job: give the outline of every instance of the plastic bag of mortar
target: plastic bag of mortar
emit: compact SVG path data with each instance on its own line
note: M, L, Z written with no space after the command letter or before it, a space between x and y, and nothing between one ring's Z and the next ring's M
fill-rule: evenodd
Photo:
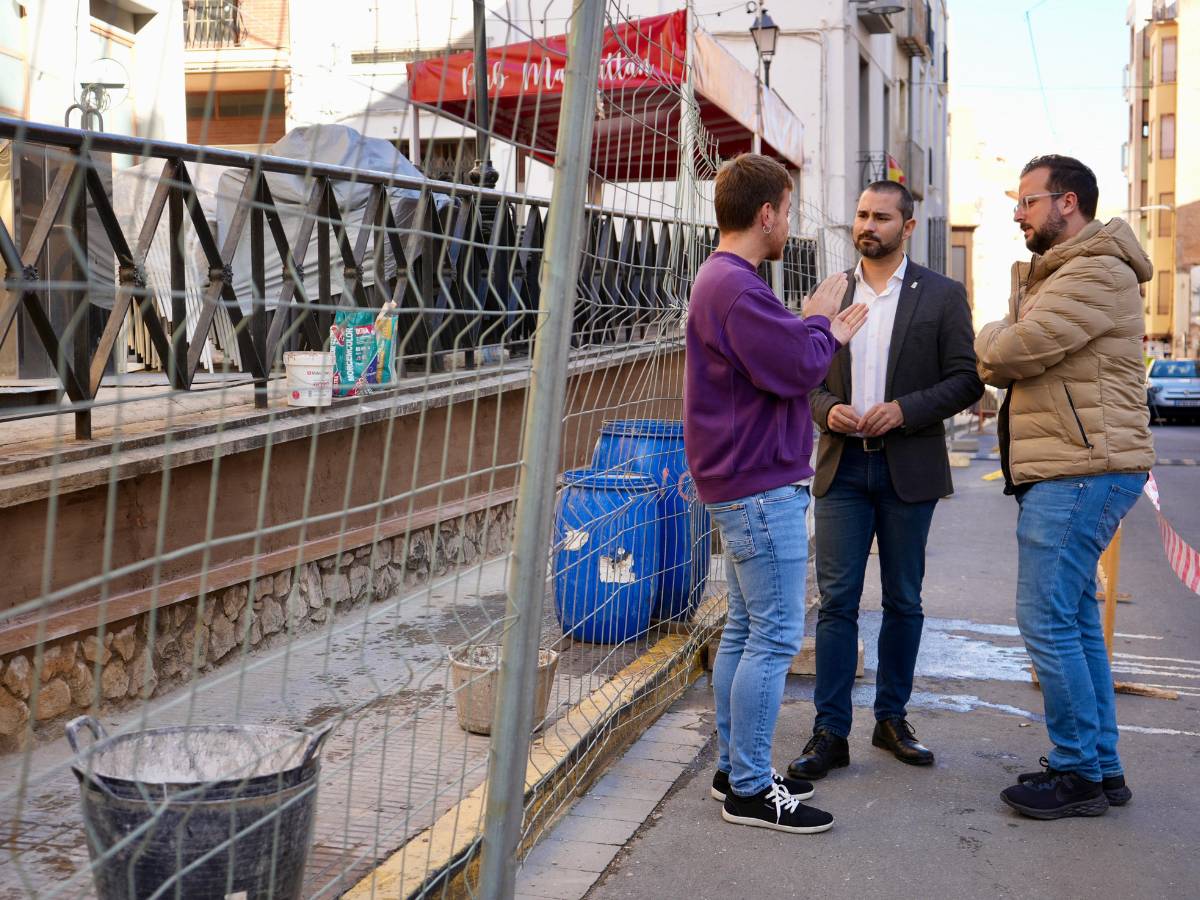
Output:
M355 309L337 310L330 334L330 348L334 351L333 394L339 397L358 396L372 393L395 382L395 319L389 313L394 304L389 302L381 311Z

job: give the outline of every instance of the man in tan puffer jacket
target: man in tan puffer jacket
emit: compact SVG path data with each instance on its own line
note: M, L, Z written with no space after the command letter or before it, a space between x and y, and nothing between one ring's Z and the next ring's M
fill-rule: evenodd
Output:
M1023 169L1014 217L1034 255L1031 262L1014 264L1009 317L984 327L975 341L980 376L987 384L1008 389L997 423L1006 488L1019 502L1017 621L1043 691L1048 733L1053 744L1044 772L1020 776L1018 784L1002 791L1002 800L1023 814L1042 819L1100 814L1131 799L1116 748L1118 735L1113 687L1095 596L1095 571L1099 556L1140 494L1154 458L1144 386L1142 297L1138 285L1151 279L1152 265L1124 220L1094 221L1098 192L1093 172L1076 159L1054 155L1035 158Z

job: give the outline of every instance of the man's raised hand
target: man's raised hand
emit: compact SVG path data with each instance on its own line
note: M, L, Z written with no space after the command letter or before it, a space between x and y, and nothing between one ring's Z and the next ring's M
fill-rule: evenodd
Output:
M867 320L868 308L866 304L856 303L837 314L831 321L831 331L834 337L844 346L849 344L851 339Z
M848 285L847 275L842 271L829 276L820 283L811 295L802 302L802 312L805 317L820 315L832 319L836 316L840 307Z

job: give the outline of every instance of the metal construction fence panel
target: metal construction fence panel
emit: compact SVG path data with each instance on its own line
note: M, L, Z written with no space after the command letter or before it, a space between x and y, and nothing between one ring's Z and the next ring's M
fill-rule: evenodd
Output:
M684 333L691 277L719 240L712 212L713 179L721 160L750 147L750 134L694 88L690 12L638 21L603 0L555 4L562 18L499 13L457 0L435 53L417 40L405 81L382 90L415 124L407 139L373 137L370 107L348 126L306 121L258 152L0 118L0 259L0 529L8 546L0 604L0 897L508 896L517 861L616 754L696 678L698 655L723 621L723 567L681 451ZM846 234L799 196L782 260L761 270L789 307L852 257ZM189 50L219 53L255 44L254 3L209 4L184 2ZM207 94L188 82L189 133L204 133L234 101L220 92L216 68ZM416 82L434 72L462 73L435 83L437 100L419 99ZM268 88L259 123L263 135L279 104ZM409 46L404 34L376 32L376 46ZM512 63L519 90L508 94L497 75Z

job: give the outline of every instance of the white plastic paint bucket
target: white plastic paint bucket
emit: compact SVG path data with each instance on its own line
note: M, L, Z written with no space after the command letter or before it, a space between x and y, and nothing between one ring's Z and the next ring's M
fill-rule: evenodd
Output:
M334 364L335 357L333 352L306 351L291 351L283 354L287 386L287 402L289 406L314 407L322 407L331 405Z

